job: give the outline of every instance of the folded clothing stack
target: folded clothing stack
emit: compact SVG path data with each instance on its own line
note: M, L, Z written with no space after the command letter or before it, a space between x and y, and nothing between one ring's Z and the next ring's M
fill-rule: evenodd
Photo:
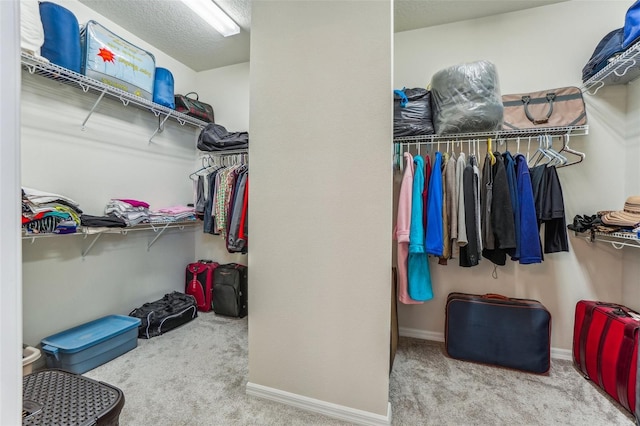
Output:
M149 213L149 218L151 223L169 223L183 221L195 221L196 219L195 209L192 207L178 205L154 210Z
M28 234L51 233L55 233L62 234L75 233L80 222L80 216L82 213L78 203L67 197L58 194L37 190L32 188L22 187L22 226Z
M105 214L115 216L125 221L128 226L134 226L143 223L149 223L149 204L143 201L130 199L111 199L105 208Z

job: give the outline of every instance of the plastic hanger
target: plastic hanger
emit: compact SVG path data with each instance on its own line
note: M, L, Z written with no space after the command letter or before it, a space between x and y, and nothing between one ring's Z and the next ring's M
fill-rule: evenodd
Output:
M189 179L194 179L199 173L208 169L215 165L212 160L209 156L206 156L202 157L202 164L203 166L189 175Z
M529 163L531 168L535 166L545 164L554 159L549 153L547 153L543 146L546 142L541 134L538 138L539 145L534 153ZM546 163L541 163L542 159L547 159ZM530 164L533 163L533 165Z
M549 164L549 166L561 166L567 163L568 161L566 157L562 155L558 152L553 149L553 140L552 136L548 135L543 135L546 142L545 147L545 151L549 154L554 158Z
M562 136L563 146L560 150L560 152L566 152L573 155L577 156L579 160L572 162L568 162L560 167L564 167L580 163L586 158L586 154L575 150L569 147L569 136L570 135L566 134Z
M492 140L491 138L487 138L487 154L490 158L490 161L492 166L495 164L496 160L496 159L493 153L492 144Z

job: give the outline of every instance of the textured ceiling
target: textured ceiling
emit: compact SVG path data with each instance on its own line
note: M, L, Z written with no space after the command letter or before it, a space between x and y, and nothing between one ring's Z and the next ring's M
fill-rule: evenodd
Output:
M537 7L560 2L568 0L395 0L394 7L394 32L400 32L460 21L478 18Z
M220 35L179 0L78 0L82 3L111 20L168 55L196 71L201 71L249 61L249 52L251 17L251 0L214 0L242 29L240 34L225 38ZM394 9L394 20L395 32L404 31L530 8L568 0L395 0Z

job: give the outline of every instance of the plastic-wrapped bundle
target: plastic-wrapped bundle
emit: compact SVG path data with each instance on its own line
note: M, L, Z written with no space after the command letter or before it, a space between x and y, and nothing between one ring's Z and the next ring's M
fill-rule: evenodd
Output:
M503 121L503 106L499 86L497 71L495 65L487 61L479 61L475 62L456 65L437 72L432 78L431 87L433 114L433 122L437 135L476 132L492 131L501 129Z
M408 89L404 88L403 90L394 90L394 137L426 135L433 134L434 130L432 121L431 98L430 92L426 89L418 88Z

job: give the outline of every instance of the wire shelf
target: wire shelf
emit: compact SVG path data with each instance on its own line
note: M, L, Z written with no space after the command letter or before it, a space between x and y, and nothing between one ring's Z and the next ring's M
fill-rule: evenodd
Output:
M640 248L640 238L636 232L615 232L609 233L593 231L588 231L583 233L575 233L576 236L580 235L590 242L603 242L611 244L616 249L621 249L625 247L629 247Z
M146 223L119 228L90 227L82 226L78 226L75 233L60 234L54 233L28 233L23 227L22 232L22 239L32 239L81 235L86 236L100 234L120 234L125 235L129 232L140 231L150 231L158 232L165 229L177 228L182 229L189 226L197 225L200 222L196 220L189 220L185 221L162 222L152 223Z
M165 120L170 118L176 121L181 125L188 124L201 129L205 127L208 123L127 92L70 70L48 62L45 62L34 56L21 52L21 61L22 67L32 74L36 74L55 81L77 87L83 90L85 93L91 91L120 100L125 106L132 105L147 111L151 112L157 117L165 116Z
M606 85L621 85L629 83L640 76L640 42L637 42L615 58L610 63L597 73L583 83L582 91L594 96L599 89Z
M511 140L531 138L544 135L549 135L553 136L560 135L580 136L588 134L588 125L575 126L554 127L493 131L491 132L484 132L466 133L446 135L427 135L403 137L394 138L394 143L404 144L423 143L431 144L432 143L467 141L477 140L484 141L490 138L497 140Z

